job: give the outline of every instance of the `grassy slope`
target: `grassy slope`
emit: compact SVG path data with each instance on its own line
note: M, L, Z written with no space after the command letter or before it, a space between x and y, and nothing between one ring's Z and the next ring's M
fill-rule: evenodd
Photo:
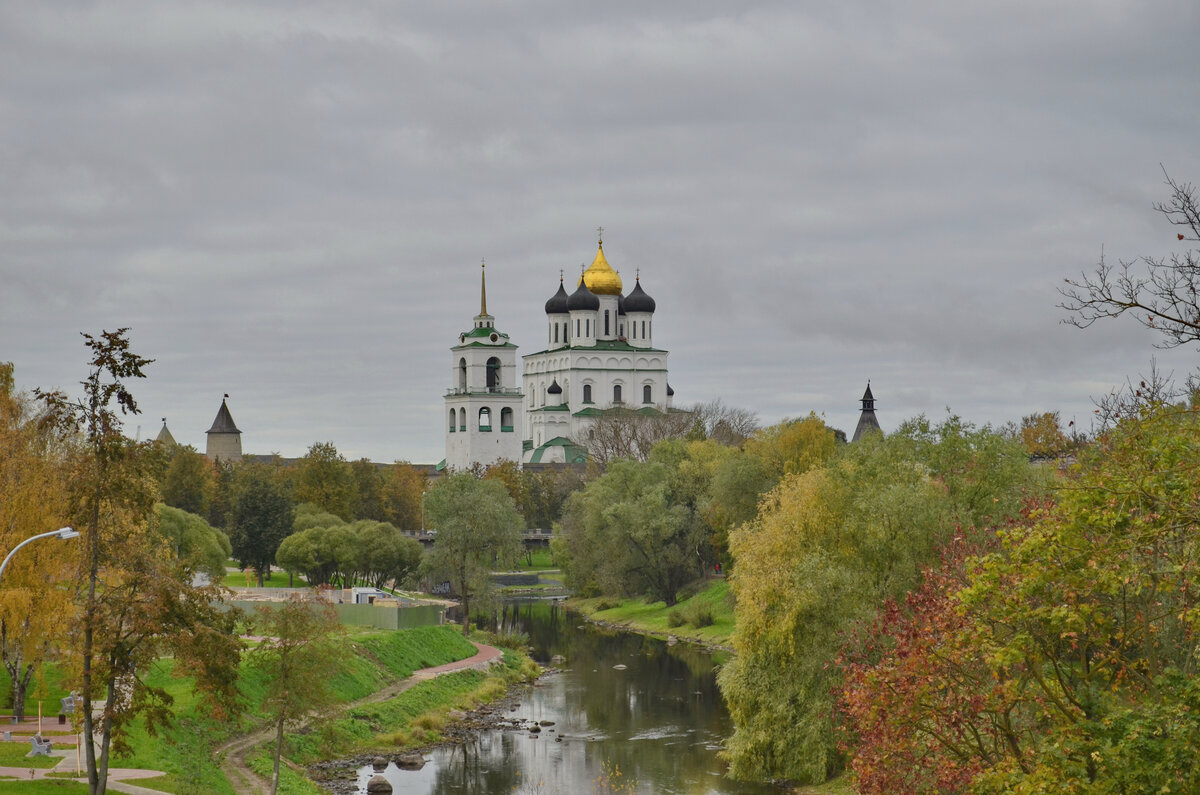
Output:
M670 634L679 637L727 647L734 628L733 605L727 582L721 579L711 581L704 590L670 608L663 602L647 602L641 598L620 600L610 597L601 597L585 599L571 598L567 605L592 618L610 623L627 625L635 631L664 636ZM675 627L669 626L672 611L686 617L696 610L711 612L714 620L712 626L698 627L690 623Z
M190 791L196 788L219 795L232 795L232 789L211 758L212 748L236 732L234 727L203 719L196 714L196 699L189 680L175 677L171 660L163 660L149 676L152 683L165 688L175 700L174 710L179 724L156 737L150 736L140 721L130 733L131 753L113 761L116 766L166 770L168 776L138 783L168 792ZM341 673L333 680L339 701L344 703L365 697L387 682L405 678L417 669L462 659L476 652L454 627L423 627L395 632L370 631L352 634L349 639L356 653L346 655ZM249 721L259 721L262 716L261 702L264 691L264 674L244 662L240 685L249 705L241 729L249 729Z

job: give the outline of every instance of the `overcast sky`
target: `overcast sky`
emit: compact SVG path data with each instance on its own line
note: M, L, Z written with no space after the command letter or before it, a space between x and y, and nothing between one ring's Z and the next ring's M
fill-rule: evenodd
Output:
M524 354L545 346L544 301L594 257L597 226L603 225L606 255L630 288L636 271L657 303L655 344L668 349L677 405L719 398L771 422L815 411L850 432L868 378L885 431L918 412L940 419L948 408L979 425L1052 409L1089 426L1093 399L1148 368L1156 337L1125 318L1082 331L1062 325L1056 286L1097 262L1176 251L1175 231L1150 206L1167 197L1160 164L1179 180L1200 182L1200 6L1195 0L835 2L351 2L0 2L0 360L13 360L20 386L78 390L87 357L79 333L129 326L135 351L156 360L134 391L144 412L128 429L152 437L165 416L176 440L201 448L225 392L247 452L301 455L313 441L333 441L346 457L433 463L443 458L443 404L453 344L478 310L479 260L488 260L488 308ZM1197 365L1195 348L1157 354L1160 367L1182 377Z

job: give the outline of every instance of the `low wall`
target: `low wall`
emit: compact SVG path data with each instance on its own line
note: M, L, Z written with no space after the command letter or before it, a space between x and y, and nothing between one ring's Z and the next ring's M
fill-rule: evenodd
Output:
M364 626L391 630L404 629L422 626L439 625L445 623L445 607L440 605L392 606L365 604L332 604L342 624L354 626ZM248 601L234 600L229 602L251 615L256 614L259 608L279 604L266 601Z

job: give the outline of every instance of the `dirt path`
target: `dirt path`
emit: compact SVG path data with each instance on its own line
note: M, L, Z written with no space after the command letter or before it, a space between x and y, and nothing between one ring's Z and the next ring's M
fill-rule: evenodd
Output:
M259 795L270 791L270 782L260 777L247 766L246 757L249 752L274 736L275 727L268 727L237 737L218 747L216 752L221 761L221 768L238 795ZM341 709L348 710L358 706L387 700L396 696L420 682L448 673L470 669L485 670L501 657L501 651L494 647L475 643L478 652L471 657L451 663L418 670L412 676L394 683L362 699L344 705Z

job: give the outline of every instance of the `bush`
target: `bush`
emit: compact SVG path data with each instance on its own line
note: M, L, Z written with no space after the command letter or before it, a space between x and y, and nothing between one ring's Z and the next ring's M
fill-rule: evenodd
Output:
M681 610L677 609L672 609L667 616L667 625L671 628L676 628L682 626L688 622Z
M715 620L711 607L696 605L689 608L686 613L687 622L698 628L708 627L713 625Z
M619 602L612 602L606 599L598 602L594 608L598 611L610 610L620 606Z

